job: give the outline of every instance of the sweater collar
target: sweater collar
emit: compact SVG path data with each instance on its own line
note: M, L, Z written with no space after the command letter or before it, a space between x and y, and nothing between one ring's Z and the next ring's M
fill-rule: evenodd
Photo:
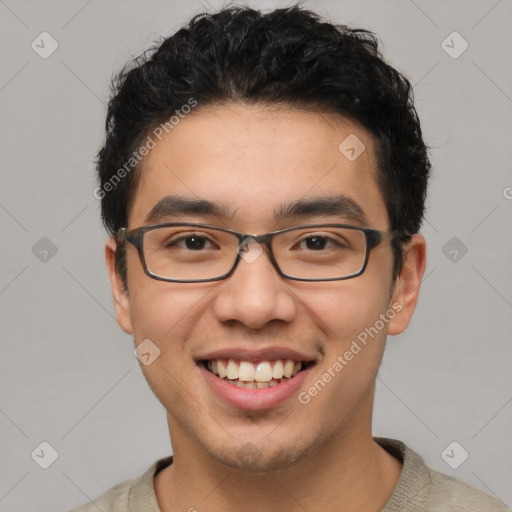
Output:
M402 442L397 440L385 438L374 437L374 441L387 451L398 460L402 462L403 466L399 479L392 493L381 512L390 512L398 510L411 510L411 505L422 492L426 490L432 479L431 473L421 456L407 446Z

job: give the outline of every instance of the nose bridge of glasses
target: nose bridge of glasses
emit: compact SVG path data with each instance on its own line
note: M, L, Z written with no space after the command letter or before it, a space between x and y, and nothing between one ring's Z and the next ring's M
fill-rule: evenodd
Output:
M243 239L239 244L236 250L238 258L244 259L245 263L251 264L259 258L263 252L267 251L267 255L273 265L276 266L275 260L270 243L272 236L269 234L265 234L261 235L245 235ZM250 244L253 248L248 248Z
M265 248L270 252L270 243L271 237L269 234L257 235L250 235L244 234L244 238L239 242L237 249L237 253L241 255L246 254L250 251L249 245L253 245L252 252L260 254Z
M267 234L257 235L244 234L244 236L242 240L239 239L239 244L236 252L244 251L245 252L249 250L248 244L252 244L255 246L260 246L259 252L263 248L270 249L270 245L271 235Z

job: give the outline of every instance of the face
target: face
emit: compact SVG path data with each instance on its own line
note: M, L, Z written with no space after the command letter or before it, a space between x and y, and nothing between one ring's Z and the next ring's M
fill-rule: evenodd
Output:
M185 445L231 467L261 469L286 467L341 440L370 434L375 376L381 360L387 334L397 334L406 328L415 306L424 263L424 240L417 234L409 246L401 276L395 284L391 281L393 260L389 240L385 240L372 250L365 273L355 278L340 281L304 282L283 279L271 263L266 250L255 258L241 259L234 273L224 280L204 283L176 283L159 281L146 276L134 246L127 244L127 270L129 294L124 293L113 263L114 242L109 240L106 251L118 321L123 330L133 334L136 345L149 338L161 353L150 365L140 365L151 388L166 409L174 452ZM274 213L296 201L343 196L358 204L366 219L367 227L389 230L387 210L377 183L373 141L365 129L337 115L251 107L232 104L195 112L184 119L147 155L129 215L129 229L144 225L146 216L160 200L170 195L225 204L228 216L191 214L160 217L159 222L201 222L256 235L298 225L318 223L341 223L357 225L356 220L344 213L313 212L305 217L274 218ZM273 372L277 360L291 359L303 369L293 377L266 389L245 389L226 382L207 370L205 360L231 359L248 363L263 374L269 367L257 364L268 361ZM354 160L337 148L348 135L356 136L367 148ZM246 250L259 250L251 243Z

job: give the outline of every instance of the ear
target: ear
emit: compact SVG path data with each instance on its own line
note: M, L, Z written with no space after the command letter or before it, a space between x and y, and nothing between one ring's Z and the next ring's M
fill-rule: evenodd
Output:
M114 305L117 321L122 330L129 334L133 334L130 312L130 305L127 291L124 288L122 280L117 271L115 263L115 253L117 245L113 237L111 237L106 241L105 252L106 263L110 279L111 286Z
M388 334L395 335L402 333L408 326L415 310L419 295L421 282L426 266L426 243L425 238L421 235L415 234L405 246L404 263L401 271L395 282L391 305L396 305L394 308L397 313L388 324Z

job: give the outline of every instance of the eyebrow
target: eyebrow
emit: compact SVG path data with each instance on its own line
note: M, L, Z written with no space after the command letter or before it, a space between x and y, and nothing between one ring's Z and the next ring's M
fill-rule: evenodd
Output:
M360 205L350 197L341 194L334 196L324 196L308 199L302 199L281 205L274 210L273 218L275 222L291 219L296 220L319 216L326 216L341 217L351 222L364 226L368 226L368 219ZM224 203L211 201L204 199L197 199L174 195L168 195L158 201L145 218L145 223L150 224L156 223L173 218L185 217L190 215L212 217L219 219L231 219L237 211L232 211L228 205Z

